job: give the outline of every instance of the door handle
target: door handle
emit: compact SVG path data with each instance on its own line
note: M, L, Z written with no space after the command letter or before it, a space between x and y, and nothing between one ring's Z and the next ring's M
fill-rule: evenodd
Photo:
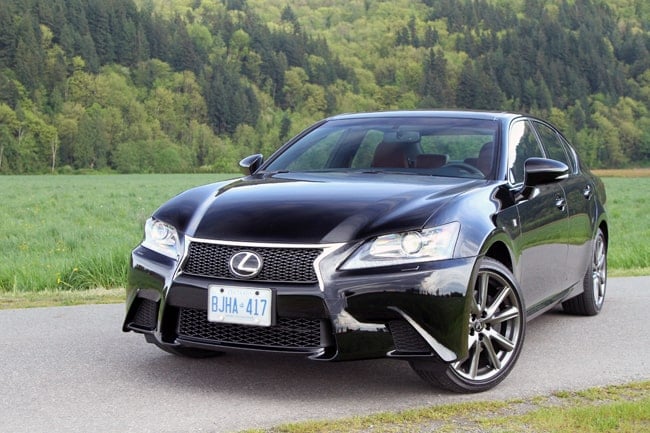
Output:
M555 199L555 204L558 209L562 211L564 211L566 208L566 199L563 197L558 195Z
M584 187L583 192L583 194L584 198L588 200L592 197L593 193L593 189L591 185L589 184L588 184Z

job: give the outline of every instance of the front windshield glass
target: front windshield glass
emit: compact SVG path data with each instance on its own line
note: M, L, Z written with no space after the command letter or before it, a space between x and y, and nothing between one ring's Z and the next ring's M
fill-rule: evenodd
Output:
M477 178L492 178L494 169L497 121L440 117L385 117L364 119L345 119L329 121L304 136L271 161L265 171L334 171L385 172Z

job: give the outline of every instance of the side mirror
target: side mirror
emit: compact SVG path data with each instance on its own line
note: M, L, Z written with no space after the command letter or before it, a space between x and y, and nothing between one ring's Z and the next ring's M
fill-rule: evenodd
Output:
M263 162L263 155L259 154L255 154L242 159L239 163L240 168L241 172L245 175L250 175L254 173L261 166Z
M525 161L524 167L525 173L524 185L528 187L534 187L540 185L556 182L568 178L569 174L569 167L565 164L556 160L541 158L530 158Z

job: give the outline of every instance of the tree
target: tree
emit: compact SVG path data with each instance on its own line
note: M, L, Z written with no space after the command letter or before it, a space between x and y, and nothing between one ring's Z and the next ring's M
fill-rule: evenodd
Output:
M212 158L214 144L217 139L207 124L200 123L195 120L191 120L188 130L188 146L192 149L192 153L195 157L196 166L202 167L210 164Z
M101 64L111 63L115 58L115 46L109 20L108 4L102 0L89 0L87 10L88 27L93 40L97 55Z
M623 151L620 138L617 127L609 118L606 107L596 103L596 112L593 114L592 119L596 126L592 139L595 144L598 166L603 167L620 167L625 165L628 161Z
M304 69L297 67L292 67L285 74L285 87L283 88L283 92L287 108L294 110L304 101L304 88L308 80L308 76Z
M435 51L430 49L424 62L422 82L420 88L420 93L422 97L420 104L422 108L445 107L453 104L453 100L449 84L447 70L447 63L442 50Z
M0 9L0 70L6 68L10 67L13 63L15 55L15 38L16 34L15 23L13 19L12 12L13 12L9 5L3 5Z
M86 111L80 104L68 101L63 104L60 112L56 114L54 121L58 133L59 141L58 160L61 165L73 166L74 162L74 145L78 132L79 121Z
M228 56L232 59L236 59L240 60L249 50L249 46L251 38L243 29L238 29L233 33L229 43Z
M49 150L50 169L51 173L54 173L57 162L57 152L58 152L60 143L57 130L55 126L46 123L40 118L37 123L31 127L35 129L35 132L43 149L44 150Z
M16 74L24 85L32 92L36 90L40 83L42 75L43 53L40 41L40 30L29 15L23 18L18 27L17 34L16 57L15 61L16 67Z
M201 69L200 66L202 62L199 59L194 44L187 31L187 28L179 16L175 17L172 38L170 42L173 49L170 63L174 67L176 71L180 71L187 70L199 73Z
M458 86L456 92L456 106L463 108L476 108L479 97L479 81L472 61L468 59L464 62L463 67L458 80Z
M116 169L116 156L129 157L128 143L187 162L192 167L232 167L242 150L233 135L253 142L266 153L319 117L339 112L400 108L462 107L528 111L563 122L563 131L595 165L650 164L650 71L650 28L650 9L642 2L599 2L594 0L501 2L485 0L437 0L382 2L367 0L311 10L305 2L282 5L276 12L281 22L265 22L266 17L242 0L196 0L180 2L145 0L0 0L0 104L14 112L18 127L0 126L0 168L3 173L53 170L62 165ZM152 171L152 167L139 163L130 166Z
M286 5L281 14L281 21L290 24L292 33L297 34L301 34L301 28L297 17L292 8L288 5Z
M73 145L73 163L76 168L80 168L101 169L110 167L111 162L112 152L117 144L121 141L121 135L125 129L120 112L115 107L106 108L102 108L99 104L95 103L83 114L79 121L78 132Z
M284 141L288 138L291 127L291 121L290 117L285 114L282 117L282 121L281 121L279 133L278 137L280 141Z
M254 92L250 87L242 84L239 75L230 67L216 65L208 79L208 87L206 97L207 110L209 122L217 133L234 133L238 125L243 123L254 124L259 116L259 104Z
M3 162L5 159L5 148L9 147L14 145L14 138L20 127L20 123L14 111L6 103L0 103L0 172L3 172Z
M420 42L416 26L416 20L415 16L411 16L408 23L408 32L411 46L416 47L416 48L420 46Z

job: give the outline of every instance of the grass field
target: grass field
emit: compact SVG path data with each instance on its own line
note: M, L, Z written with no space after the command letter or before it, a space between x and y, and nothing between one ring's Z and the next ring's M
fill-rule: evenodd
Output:
M0 236L2 248L0 255L0 294L53 293L103 288L118 288L124 285L129 252L141 240L143 222L165 200L190 187L237 176L232 175L194 174L188 175L23 176L0 176L0 187L2 202L0 209ZM613 275L650 275L650 177L642 175L638 177L602 177L608 189L608 208L611 226L610 271ZM84 296L72 296L72 303Z
M0 210L2 249L0 253L0 292L24 292L48 290L72 290L123 287L125 280L129 252L141 239L144 221L163 202L187 188L236 176L200 174L196 175L109 175L87 176L0 176L0 187L2 202Z
M608 193L607 209L609 214L610 228L610 246L609 265L613 275L650 275L650 177L637 178L603 177Z

